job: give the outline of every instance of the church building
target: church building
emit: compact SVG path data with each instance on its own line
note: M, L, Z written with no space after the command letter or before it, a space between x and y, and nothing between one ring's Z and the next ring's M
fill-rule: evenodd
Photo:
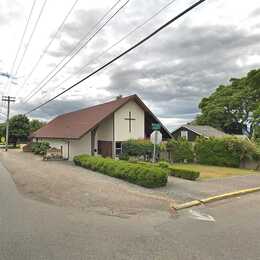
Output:
M148 108L137 95L133 95L126 97L119 97L115 100L102 104L90 107L58 116L40 129L33 133L33 142L48 141L51 147L62 149L63 158L72 160L75 155L83 154L96 155L98 154L107 157L116 157L121 153L122 147L122 142L132 139L140 139L149 138L152 131L152 124L156 123L161 125L161 131L164 140L171 138L171 134L163 124L159 120Z

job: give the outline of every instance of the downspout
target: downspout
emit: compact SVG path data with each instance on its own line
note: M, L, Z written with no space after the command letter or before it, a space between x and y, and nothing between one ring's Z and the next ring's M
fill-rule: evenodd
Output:
M69 140L67 141L68 145L68 161L70 158L70 141Z
M115 158L115 113L113 113L113 117L112 128L112 158Z

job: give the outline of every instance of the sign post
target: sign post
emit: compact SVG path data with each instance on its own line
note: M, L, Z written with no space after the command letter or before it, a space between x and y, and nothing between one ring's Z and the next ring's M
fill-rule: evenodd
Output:
M154 131L153 131L150 137L151 142L154 144L153 151L153 163L155 163L156 149L156 145L159 145L161 143L162 139L162 133L161 135L160 131L156 130Z

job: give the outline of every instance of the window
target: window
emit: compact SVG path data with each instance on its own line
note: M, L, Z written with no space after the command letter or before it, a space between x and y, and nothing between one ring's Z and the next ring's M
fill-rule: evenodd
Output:
M188 131L181 131L181 138L183 138L187 140L188 138Z
M116 142L116 156L119 156L122 152L122 142Z

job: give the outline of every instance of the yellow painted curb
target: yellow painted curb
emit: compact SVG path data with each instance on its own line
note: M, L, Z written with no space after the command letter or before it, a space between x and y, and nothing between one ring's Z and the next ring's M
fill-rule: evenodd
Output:
M201 205L202 203L198 200L194 200L186 203L180 204L171 205L171 207L175 209L176 210L178 210L188 208L195 206Z
M204 204L206 204L211 202L216 201L233 197L241 195L245 195L246 194L255 192L260 191L260 187L255 187L257 188L253 188L241 190L233 192L227 193L220 195L210 197L203 199L199 200Z
M237 196L244 195L246 194L260 191L260 187L254 187L256 188L245 189L232 192L219 195L206 198L205 199L195 200L181 204L173 204L172 203L171 208L175 208L173 209L178 210L189 208L194 206L198 206L202 204L205 204L220 200L221 200Z

